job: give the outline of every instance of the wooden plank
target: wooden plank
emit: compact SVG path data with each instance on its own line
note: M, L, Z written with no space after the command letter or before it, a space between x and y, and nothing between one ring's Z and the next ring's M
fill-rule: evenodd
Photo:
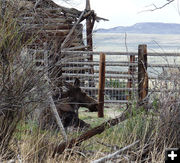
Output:
M24 25L28 27L27 28L31 29L32 31L37 30L43 30L41 29L46 30L70 30L70 26L68 24L64 23L60 23L54 24L56 23L49 23L51 24L47 23L49 24L26 24Z
M45 30L31 31L29 30L25 33L30 36L36 35L37 37L37 35L41 37L51 36L52 38L52 36L56 37L60 37L65 36L68 34L69 30Z
M139 101L141 101L147 96L148 92L148 83L147 68L147 45L139 45L138 48L138 95Z
M27 13L23 13L18 16L18 19L22 18L26 17L25 18L29 17L32 18L32 17L40 19L47 18L53 18L51 19L56 18L65 18L64 15L59 13L60 14L53 14L49 12L39 12L33 13L35 12L31 12Z
M69 32L69 30L65 30L61 29L59 30L42 30L38 31L38 35L40 33L45 33L49 35L59 36L63 36L68 34Z
M65 13L69 13L73 15L74 15L74 17L78 18L82 12L74 8L68 8L58 5L58 8L49 8L45 9L46 12L55 13L59 13L64 12ZM39 12L43 12L43 11L40 7L40 9L35 9L38 10Z
M75 47L82 46L84 44L81 42L73 42L72 40L71 47Z
M81 19L83 16L85 12L85 9L81 14L77 21L72 28L65 39L61 45L61 49L69 47L67 45L67 44L71 38L71 37L75 30L77 25L80 23Z
M100 70L99 75L99 82L98 97L98 104L99 102L98 109L98 117L104 117L104 96L105 80L105 55L106 54L102 53L100 55L100 67L99 72Z
M48 18L40 19L36 19L33 17L24 17L22 18L17 20L18 23L37 23L37 24L41 22L43 24L45 24L50 23L48 24L53 23L66 23L70 21L73 21L73 19L63 17L61 18L53 18L55 19Z
M72 24L66 23L46 23L48 24L40 23L41 22L37 23L29 24L31 23L27 24L29 23L23 23L20 25L35 29L41 29L43 28L45 30L49 30L64 29L68 29L70 30L73 26ZM82 28L82 24L78 24L76 28L77 30L81 30Z
M84 48L84 50L88 48L90 46L86 46L82 45L83 46L73 47L63 49L66 51L66 50L69 51L73 50L71 51L76 50L83 50Z

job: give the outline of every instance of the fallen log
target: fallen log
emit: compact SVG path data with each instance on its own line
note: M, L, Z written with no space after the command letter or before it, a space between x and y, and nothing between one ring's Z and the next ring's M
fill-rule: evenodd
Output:
M113 119L109 120L94 128L89 130L78 137L67 141L67 142L65 141L56 146L53 153L52 157L55 157L56 154L62 154L66 148L71 148L75 146L77 146L83 142L83 141L87 140L92 137L98 134L100 134L105 131L105 130L110 128L124 121L130 117L130 108L127 109L119 116Z

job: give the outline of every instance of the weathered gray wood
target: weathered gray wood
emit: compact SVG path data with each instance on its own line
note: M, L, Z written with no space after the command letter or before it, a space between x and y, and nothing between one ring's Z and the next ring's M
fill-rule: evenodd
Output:
M76 28L76 27L80 22L85 12L85 9L81 14L78 20L74 25L67 36L66 37L62 44L61 45L61 49L67 48L66 47L66 45L69 40L70 40L71 36L74 32Z
M56 106L52 97L51 86L51 82L48 76L48 71L46 71L46 73L44 75L45 81L46 79L47 88L51 89L50 90L47 95L49 104L51 109L52 114L53 114L60 129L60 130L65 142L67 142L68 139L63 125L61 120L57 111ZM44 49L45 53L44 55L45 61L44 59L45 67L47 70L48 68L48 52L46 51L47 47L47 45L48 44L44 43Z
M73 148L75 146L79 145L86 140L87 140L94 136L98 134L100 134L105 131L105 130L110 128L128 119L129 118L131 117L129 116L131 111L130 112L130 108L126 110L121 114L121 115L113 119L107 121L96 127L89 130L76 138L74 138L70 140L67 142L62 142L61 144L57 145L53 153L53 158L58 152L58 154L62 154L66 148Z
M47 12L54 13L58 13L62 12L65 13L69 13L73 15L74 15L75 18L79 17L82 12L74 8L68 8L58 5L58 8L56 8L50 9L52 8L46 9ZM43 12L42 9L36 9L37 11L42 12Z
M104 163L109 160L117 156L118 155L119 155L123 152L129 149L130 148L131 148L136 145L136 144L140 142L139 140L137 141L136 141L133 143L115 152L111 154L108 154L108 155L101 158L97 160L91 161L91 163Z
M73 21L73 19L63 17L57 18L52 18L54 19L48 18L40 19L36 19L33 17L24 17L22 18L17 20L17 22L24 23L24 22L29 23L35 23L39 24L41 21L42 24L53 23L67 23L69 21Z
M88 48L90 46L82 46L84 45L77 47L72 47L63 49L63 51L70 51L73 50L71 51L76 50L82 50Z
M50 94L49 92L48 97L49 101L48 99L51 109L51 111L53 114L60 129L62 135L64 139L64 141L67 141L68 140L67 137L64 127L61 120L57 111L56 106L53 100L51 92Z
M46 9L46 12L54 13L58 13L62 12L66 14L68 13L69 15L70 13L73 18L77 18L81 15L82 11L80 11L74 8L67 8L59 5L59 7L57 8L50 9ZM110 21L107 19L96 16L96 21L99 22L101 20L106 21ZM42 9L35 9L38 10L36 11L43 12Z
M52 36L56 37L60 37L64 36L65 37L69 32L69 30L37 30L32 32L31 30L27 30L26 34L28 35L28 34L32 36L33 36L33 34L40 36L38 38L43 36L46 37L44 36L49 36L54 37ZM53 38L48 38L51 39Z

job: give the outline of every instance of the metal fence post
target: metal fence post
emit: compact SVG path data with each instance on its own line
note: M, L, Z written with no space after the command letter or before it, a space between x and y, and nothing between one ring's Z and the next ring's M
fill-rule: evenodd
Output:
M147 45L139 45L138 48L138 98L140 102L142 100L147 96L148 92L148 81L147 66Z
M104 117L104 97L105 81L105 55L106 54L102 53L100 55L100 61L99 65L100 63L99 74L99 82L98 97L98 104L99 102L98 111L98 117Z

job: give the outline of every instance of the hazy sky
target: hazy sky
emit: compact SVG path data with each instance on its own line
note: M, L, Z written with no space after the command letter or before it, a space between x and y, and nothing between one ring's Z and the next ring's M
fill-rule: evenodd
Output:
M151 5L153 4L157 4L155 5L160 6L166 2L166 0L90 0L91 5L91 9L95 10L98 16L103 17L109 19L109 20L110 21L106 22L101 21L100 23L96 23L95 28L109 28L117 26L123 26L132 25L139 22L155 22L176 23L180 23L180 15L178 11L179 7L178 7L180 2L177 0L171 4L160 10L159 10L152 12L151 11L141 12L142 11L155 8ZM78 8L76 9L82 10L85 8L85 4L86 0L73 0L69 1L72 3L66 4L62 3L62 0L52 0L59 4L64 6Z

